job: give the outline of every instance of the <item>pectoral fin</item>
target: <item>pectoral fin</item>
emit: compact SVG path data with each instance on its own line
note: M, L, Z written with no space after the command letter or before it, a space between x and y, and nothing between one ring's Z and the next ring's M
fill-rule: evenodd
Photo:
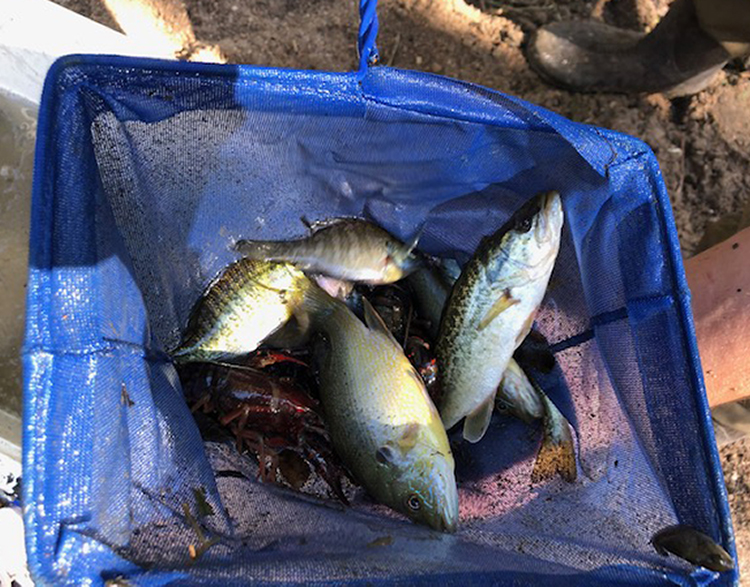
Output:
M300 306L292 308L292 313L288 321L280 326L264 340L264 344L277 348L298 348L305 345L309 340L311 332L310 325L310 317L307 308Z
M478 330L480 331L487 327L493 320L503 312L514 305L519 303L520 300L518 300L512 297L509 289L505 289L502 294L482 319L478 326Z
M489 425L494 408L495 398L494 393L473 412L466 416L464 423L463 436L468 442L477 443L484 435Z
M399 438L397 442L400 449L405 452L411 449L415 446L418 439L419 425L415 423L409 423L405 428L402 434Z

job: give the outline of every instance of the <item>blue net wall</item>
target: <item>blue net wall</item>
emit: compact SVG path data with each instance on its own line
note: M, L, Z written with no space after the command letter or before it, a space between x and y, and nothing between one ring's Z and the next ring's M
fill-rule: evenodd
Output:
M335 74L79 55L56 62L47 80L40 116L33 204L25 368L24 484L28 554L37 580L80 585L121 578L140 584L280 584L300 582L494 584L677 585L732 584L734 574L717 575L656 554L648 543L653 532L678 521L702 529L733 552L731 525L700 372L680 254L668 200L655 158L645 144L620 134L575 123L517 99L476 86L428 74L373 67L359 73ZM202 441L165 350L175 345L191 308L207 284L234 256L230 247L236 238L291 238L307 232L302 220L361 215L406 239L424 224L421 250L466 261L484 235L492 233L528 198L550 188L562 193L566 219L561 252L536 324L552 345L559 367L540 381L576 428L579 480L532 486L530 476L538 440L524 426L496 417L483 441L457 456L462 521L455 536L415 526L359 494L350 508L257 481L257 471L226 444ZM182 505L195 503L195 490L204 491L214 514L204 519L205 532L217 542L194 561L188 554L198 539Z

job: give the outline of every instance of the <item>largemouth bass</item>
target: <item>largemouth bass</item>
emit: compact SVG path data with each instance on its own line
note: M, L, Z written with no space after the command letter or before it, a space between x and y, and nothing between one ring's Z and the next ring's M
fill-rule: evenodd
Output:
M410 244L403 243L377 225L362 219L341 219L330 222L315 230L308 238L286 241L260 241L240 240L235 245L235 249L247 258L289 262L308 272L320 273L334 278L367 283L375 285L395 282L412 272L420 264L413 251L416 246L416 239Z
M366 326L341 302L315 288L308 291L306 305L310 312L312 330L324 333L326 343L319 367L321 400L334 447L353 475L374 498L418 522L442 531L455 531L458 519L458 501L453 458L444 427L420 377L369 302L363 298Z
M528 333L544 295L559 249L563 218L561 201L558 192L549 192L534 198L517 212L503 228L483 240L475 254L464 268L452 291L444 310L436 350L442 396L440 412L447 430L464 418L464 437L471 442L478 442L485 432L494 408L495 393L514 351Z
M242 259L228 266L211 285L195 305L182 343L170 353L177 363L200 361L232 360L253 351L269 336L275 332L294 316L302 324L308 318L301 308L305 292L312 284L301 271L288 264Z

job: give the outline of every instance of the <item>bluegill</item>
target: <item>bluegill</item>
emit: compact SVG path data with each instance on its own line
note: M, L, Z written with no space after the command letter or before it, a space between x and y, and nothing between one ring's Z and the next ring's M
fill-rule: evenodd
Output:
M307 317L301 310L305 292L311 283L301 271L288 264L246 259L242 259L228 266L213 282L194 307L182 343L170 353L177 363L201 361L233 360L254 350L268 337L277 331L293 317L303 324Z
M354 476L375 499L416 521L442 531L455 531L458 519L458 501L453 458L444 427L420 377L369 302L363 298L366 325L351 312L343 302L332 298L316 287L307 292L306 306L310 313L312 330L323 334L325 342L319 364L320 393L327 424L335 449Z
M419 262L413 251L416 246L416 239L411 243L405 244L377 225L362 219L338 219L327 223L316 229L307 238L285 241L261 241L241 240L236 243L235 250L247 258L289 262L308 272L319 273L339 279L374 284L392 283L404 277L417 268Z
M476 252L464 268L451 293L443 313L436 350L442 396L440 411L445 425L448 430L465 417L464 438L475 443L484 435L493 410L496 391L514 351L528 334L546 289L559 250L563 218L561 199L557 192L549 192L536 197L521 208L504 227L482 241Z
M701 566L716 572L728 571L734 568L734 561L727 551L707 535L687 525L674 525L661 530L652 537L651 542L658 553L666 556L670 553L693 564Z

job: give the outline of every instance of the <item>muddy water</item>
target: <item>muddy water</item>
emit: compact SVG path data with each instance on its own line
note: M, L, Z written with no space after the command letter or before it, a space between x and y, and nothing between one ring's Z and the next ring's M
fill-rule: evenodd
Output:
M30 204L37 111L37 106L0 92L0 410L15 416L21 415L21 370L20 351L23 340L25 299L27 275Z

